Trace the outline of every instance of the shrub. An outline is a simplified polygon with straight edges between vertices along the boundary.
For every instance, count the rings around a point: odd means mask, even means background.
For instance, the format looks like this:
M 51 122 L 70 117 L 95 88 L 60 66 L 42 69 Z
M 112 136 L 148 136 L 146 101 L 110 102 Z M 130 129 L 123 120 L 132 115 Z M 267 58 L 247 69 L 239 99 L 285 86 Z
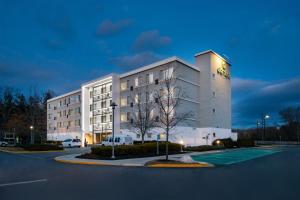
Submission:
M 193 151 L 200 152 L 204 151 L 217 150 L 223 149 L 226 147 L 222 146 L 215 146 L 204 145 L 200 146 L 186 147 L 183 149 L 186 151 Z
M 255 145 L 255 141 L 252 139 L 238 139 L 237 142 L 237 146 L 240 147 L 254 147 Z
M 56 150 L 63 150 L 63 147 L 59 146 L 60 145 L 48 144 L 28 144 L 24 145 L 21 145 L 19 146 L 26 150 L 31 151 L 41 151 Z
M 153 143 L 148 143 L 132 145 L 127 145 L 115 146 L 115 154 L 118 156 L 147 156 L 156 155 L 157 148 L 157 144 L 152 142 Z M 111 146 L 104 146 L 106 147 L 99 146 L 95 146 L 91 148 L 91 150 L 92 154 L 103 157 L 109 157 L 111 156 L 112 148 Z M 180 144 L 170 143 L 169 144 L 169 153 L 176 153 L 180 152 L 181 147 Z M 165 146 L 166 148 L 165 142 L 160 142 L 159 145 L 159 149 L 160 153 L 164 153 L 165 151 Z
M 218 139 L 214 141 L 213 141 L 212 145 L 215 146 L 224 146 L 226 148 L 232 148 L 236 146 L 237 146 L 237 142 L 234 141 L 230 138 L 227 138 L 223 139 Z M 220 141 L 219 145 L 218 143 L 217 145 L 217 141 Z

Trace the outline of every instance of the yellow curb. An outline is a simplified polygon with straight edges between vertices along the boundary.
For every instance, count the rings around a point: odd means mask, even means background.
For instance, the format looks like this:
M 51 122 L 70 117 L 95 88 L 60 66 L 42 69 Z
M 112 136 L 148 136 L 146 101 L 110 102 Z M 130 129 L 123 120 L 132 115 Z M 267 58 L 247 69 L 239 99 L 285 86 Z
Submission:
M 61 163 L 74 164 L 90 165 L 106 166 L 115 166 L 107 163 L 94 162 L 92 161 L 90 162 L 84 161 L 68 160 L 62 160 L 55 158 L 54 159 L 54 160 Z
M 212 167 L 211 165 L 202 163 L 187 163 L 177 164 L 165 163 L 167 164 L 161 163 L 157 163 L 159 164 L 152 164 L 148 165 L 148 167 L 161 168 L 193 168 L 208 167 Z
M 4 150 L 0 149 L 0 151 L 8 153 L 13 153 L 20 154 L 27 153 L 25 154 L 30 153 L 42 153 L 57 152 L 64 152 L 64 150 L 57 150 L 43 151 L 12 151 Z

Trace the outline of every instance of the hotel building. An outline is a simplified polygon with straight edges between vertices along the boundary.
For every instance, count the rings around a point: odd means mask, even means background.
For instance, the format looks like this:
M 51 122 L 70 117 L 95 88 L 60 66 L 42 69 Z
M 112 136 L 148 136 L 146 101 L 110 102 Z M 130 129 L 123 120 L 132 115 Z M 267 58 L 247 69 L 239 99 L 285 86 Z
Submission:
M 112 112 L 111 103 L 114 102 L 118 105 L 115 110 L 114 125 L 115 133 L 130 135 L 136 140 L 141 140 L 141 136 L 130 129 L 130 123 L 132 123 L 133 108 L 135 104 L 132 94 L 137 90 L 142 91 L 146 88 L 150 91 L 149 97 L 151 101 L 155 102 L 154 91 L 158 91 L 162 86 L 164 78 L 169 74 L 174 72 L 174 78 L 176 78 L 176 86 L 180 87 L 185 94 L 181 101 L 180 106 L 176 107 L 175 113 L 182 113 L 187 112 L 192 113 L 191 117 L 179 123 L 170 133 L 170 142 L 176 142 L 183 141 L 185 145 L 192 146 L 210 144 L 216 139 L 227 138 L 237 139 L 237 134 L 231 132 L 231 91 L 230 70 L 231 66 L 229 62 L 218 54 L 211 50 L 195 54 L 195 64 L 190 64 L 183 60 L 177 57 L 173 57 L 121 74 L 110 74 L 82 84 L 80 89 L 48 100 L 47 140 L 62 140 L 70 138 L 80 138 L 82 142 L 86 141 L 88 144 L 99 143 L 106 137 L 112 133 Z M 156 140 L 158 134 L 164 135 L 164 131 L 158 127 L 153 129 L 145 136 L 145 140 Z M 159 118 L 159 109 L 155 108 L 151 114 L 154 117 Z

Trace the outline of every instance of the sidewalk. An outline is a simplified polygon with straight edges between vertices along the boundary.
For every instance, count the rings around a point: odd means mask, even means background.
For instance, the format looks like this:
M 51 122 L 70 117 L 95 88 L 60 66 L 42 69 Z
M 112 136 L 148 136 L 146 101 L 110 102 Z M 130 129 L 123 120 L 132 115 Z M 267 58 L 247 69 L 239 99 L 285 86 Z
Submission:
M 125 159 L 115 160 L 105 160 L 87 159 L 75 158 L 81 154 L 69 154 L 71 155 L 66 155 L 57 157 L 54 159 L 58 162 L 76 164 L 94 165 L 107 166 L 124 166 L 141 167 L 145 166 L 146 163 L 150 161 L 162 159 L 166 158 L 163 156 L 148 157 L 140 158 Z M 177 160 L 179 161 L 183 156 L 187 155 L 191 156 L 192 155 L 207 153 L 214 153 L 219 151 L 210 151 L 208 152 L 194 152 L 182 154 L 177 154 L 169 155 L 170 160 Z

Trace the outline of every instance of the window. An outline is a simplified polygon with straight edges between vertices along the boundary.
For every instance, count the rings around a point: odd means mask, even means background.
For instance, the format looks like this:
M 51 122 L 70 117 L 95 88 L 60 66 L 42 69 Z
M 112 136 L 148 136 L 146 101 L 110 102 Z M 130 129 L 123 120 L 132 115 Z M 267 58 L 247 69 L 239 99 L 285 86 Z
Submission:
M 147 138 L 151 138 L 151 133 L 147 133 Z
M 171 67 L 169 68 L 164 70 L 160 70 L 160 79 L 165 80 L 166 79 L 170 79 L 173 75 L 173 68 Z
M 64 105 L 68 104 L 67 103 L 67 99 L 64 99 Z
M 158 103 L 158 98 L 155 98 L 155 103 Z
M 80 114 L 80 107 L 76 107 L 78 108 L 75 108 L 75 114 Z
M 110 114 L 110 122 L 114 121 L 112 119 L 112 114 Z
M 132 87 L 131 85 L 130 90 L 133 91 L 133 86 Z
M 123 112 L 121 115 L 121 122 L 123 122 L 127 121 L 126 117 L 127 117 Z
M 216 133 L 213 133 L 213 137 L 216 137 Z
M 215 108 L 213 108 L 213 113 L 215 113 Z
M 78 95 L 78 102 L 82 101 L 81 100 L 81 95 Z
M 106 115 L 102 116 L 101 117 L 101 121 L 102 123 L 106 122 Z
M 49 103 L 48 105 L 48 109 L 51 109 L 51 105 Z
M 130 119 L 130 112 L 127 112 L 126 116 L 127 114 L 126 119 L 128 122 Z
M 127 83 L 128 82 L 122 82 L 121 85 L 121 91 L 122 91 L 126 90 L 128 86 Z
M 158 79 L 155 79 L 155 84 L 158 85 L 159 81 Z
M 93 105 L 91 103 L 90 107 L 90 111 L 93 111 Z
M 139 85 L 139 78 L 137 76 L 135 79 L 135 87 L 138 87 Z
M 101 108 L 106 108 L 106 101 L 102 101 L 101 104 Z
M 51 119 L 51 114 L 48 114 L 48 119 Z
M 93 118 L 91 116 L 90 120 L 90 124 L 93 124 Z
M 120 101 L 121 105 L 122 106 L 126 106 L 127 104 L 127 98 L 123 97 L 122 99 L 121 97 L 121 103 Z
M 153 73 L 149 73 L 151 74 L 146 74 L 146 84 L 150 84 L 153 83 Z
M 72 115 L 73 113 L 73 109 L 69 109 L 68 111 L 68 115 Z
M 215 78 L 215 73 L 214 74 L 213 72 L 212 77 Z
M 67 113 L 65 109 L 63 112 L 63 116 L 64 116 L 68 115 L 65 113 Z
M 112 85 L 110 85 L 110 91 L 112 91 Z
M 60 110 L 58 113 L 59 117 L 62 117 L 62 114 Z
M 156 116 L 155 121 L 158 122 L 159 122 L 159 116 Z
M 149 117 L 151 119 L 153 119 L 154 115 L 154 111 L 153 108 L 150 112 Z
M 75 126 L 80 126 L 80 119 L 76 119 L 78 120 L 75 120 Z
M 141 94 L 139 93 L 137 94 L 135 94 L 135 103 L 139 103 L 141 99 Z
M 61 122 L 57 122 L 57 127 L 60 128 L 61 128 Z
M 216 95 L 214 91 L 213 93 L 213 97 L 217 96 Z

